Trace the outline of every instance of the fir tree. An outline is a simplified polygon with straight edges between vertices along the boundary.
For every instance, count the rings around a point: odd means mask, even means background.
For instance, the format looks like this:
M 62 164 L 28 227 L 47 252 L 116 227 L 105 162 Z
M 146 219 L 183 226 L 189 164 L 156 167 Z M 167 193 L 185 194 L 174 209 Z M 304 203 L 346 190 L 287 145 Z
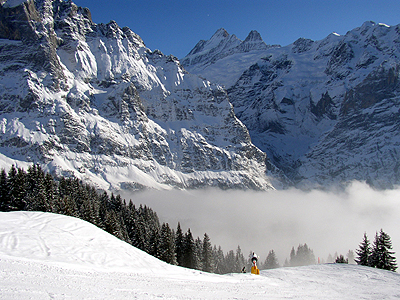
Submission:
M 116 196 L 115 197 L 112 193 L 109 204 L 109 209 L 117 212 L 121 211 L 123 203 L 123 202 L 119 194 Z
M 201 270 L 203 269 L 203 244 L 201 239 L 199 238 L 201 237 L 197 237 L 194 242 L 194 248 L 193 263 L 194 261 L 193 267 L 194 269 Z
M 129 237 L 129 239 L 131 242 L 131 244 L 134 244 L 136 225 L 137 214 L 135 206 L 132 201 L 133 200 L 130 200 L 127 207 L 126 208 L 124 213 L 125 215 L 124 217 L 126 229 Z M 99 205 L 99 215 L 102 216 L 103 211 L 102 213 L 101 205 Z M 102 195 L 99 199 L 99 203 L 104 202 L 103 197 Z M 101 218 L 100 216 L 100 220 L 101 220 Z
M 147 239 L 146 229 L 146 224 L 143 212 L 143 208 L 141 204 L 137 211 L 137 217 L 133 225 L 133 227 L 132 238 L 131 238 L 133 246 L 148 253 L 149 246 L 149 242 Z
M 349 250 L 347 254 L 346 253 L 348 264 L 353 264 L 355 263 L 355 259 L 354 252 L 353 250 Z
M 179 222 L 178 221 L 177 229 L 175 235 L 176 254 L 177 262 L 178 265 L 182 266 L 184 262 L 183 263 L 184 257 L 184 246 L 183 233 Z
M 168 223 L 163 223 L 161 227 L 159 241 L 158 249 L 158 253 L 157 257 L 162 260 L 170 264 L 176 265 L 175 241 L 175 239 L 171 230 Z
M 191 232 L 190 227 L 186 233 L 185 232 L 184 239 L 184 249 L 183 264 L 182 266 L 189 268 L 195 268 L 195 258 L 194 260 L 195 251 L 194 240 Z
M 67 195 L 60 197 L 60 209 L 59 213 L 65 215 L 74 217 L 78 217 L 77 209 L 75 201 L 68 195 Z
M 336 258 L 335 263 L 341 263 L 348 264 L 348 260 L 344 258 L 344 257 L 342 254 L 340 255 Z
M 306 265 L 315 264 L 315 257 L 312 249 L 311 249 L 306 245 L 308 244 L 301 245 L 301 243 L 298 247 L 296 252 L 294 252 L 294 246 L 292 249 L 290 255 L 290 266 L 301 266 Z
M 101 224 L 100 229 L 101 227 L 104 231 L 106 229 L 105 226 L 105 221 L 107 209 L 107 204 L 109 201 L 109 197 L 107 193 L 105 192 L 103 192 L 99 197 L 99 216 Z M 132 242 L 133 240 L 133 235 L 135 234 L 135 230 L 134 228 L 130 228 L 130 231 L 131 235 L 129 236 L 131 240 Z M 132 226 L 133 226 L 133 224 L 129 224 Z
M 290 264 L 287 258 L 286 257 L 283 267 L 290 267 Z
M 358 265 L 370 266 L 370 259 L 371 253 L 370 242 L 368 238 L 366 233 L 364 233 L 363 239 L 360 245 L 359 244 L 359 249 L 357 250 L 356 251 L 357 256 L 355 260 Z
M 25 201 L 27 189 L 27 183 L 25 173 L 21 168 L 16 169 L 13 165 L 10 170 L 8 175 L 9 197 L 9 210 L 14 211 L 18 211 L 26 209 L 26 203 Z
M 28 169 L 26 184 L 26 195 L 27 209 L 33 211 L 41 211 L 46 212 L 51 211 L 50 205 L 47 200 L 44 184 L 45 175 L 39 165 L 31 165 Z
M 297 264 L 296 257 L 296 253 L 294 247 L 292 247 L 290 254 L 290 258 L 289 262 L 290 266 L 296 266 Z
M 380 244 L 378 232 L 376 232 L 375 237 L 373 244 L 371 248 L 371 253 L 369 257 L 369 265 L 372 267 L 376 267 L 378 266 L 381 254 L 381 246 Z
M 0 175 L 0 211 L 4 211 L 3 212 L 9 211 L 9 207 L 10 203 L 9 198 L 9 194 L 8 181 L 7 174 L 5 170 L 6 169 L 2 169 Z
M 279 264 L 275 253 L 274 250 L 270 250 L 268 254 L 264 263 L 263 266 L 264 269 L 270 269 L 279 268 Z
M 106 213 L 106 217 L 105 222 L 106 231 L 111 234 L 122 240 L 126 241 L 128 235 L 126 231 L 126 227 L 125 229 L 122 223 L 121 225 L 121 221 L 118 214 L 114 211 L 111 210 Z
M 214 272 L 218 274 L 225 274 L 226 272 L 224 264 L 224 254 L 222 249 L 220 245 L 218 248 L 215 245 L 213 249 L 214 265 Z
M 50 208 L 50 212 L 57 213 L 58 211 L 58 206 L 57 208 L 58 202 L 58 198 L 57 196 L 58 192 L 57 185 L 53 177 L 48 173 L 46 173 L 44 181 L 44 185 L 47 202 Z
M 225 272 L 228 273 L 233 273 L 238 272 L 236 268 L 236 261 L 235 254 L 233 250 L 229 250 L 225 256 L 224 262 L 225 268 Z
M 245 267 L 245 259 L 240 246 L 238 244 L 237 250 L 236 248 L 235 259 L 235 267 L 234 271 L 237 272 L 241 272 L 242 268 Z
M 153 210 L 146 206 L 144 206 L 144 218 L 146 231 L 145 232 L 145 236 L 147 236 L 147 240 L 149 241 L 148 246 L 149 247 L 147 252 L 151 255 L 155 256 L 157 252 L 157 248 L 160 229 L 160 225 L 159 220 L 157 215 Z
M 376 268 L 394 271 L 398 268 L 397 267 L 396 260 L 394 256 L 394 252 L 390 251 L 392 248 L 392 244 L 390 236 L 381 229 L 380 234 L 376 233 L 376 234 L 370 257 L 371 266 Z
M 212 272 L 213 270 L 212 248 L 212 247 L 209 236 L 205 233 L 203 238 L 202 249 L 202 270 L 206 272 Z

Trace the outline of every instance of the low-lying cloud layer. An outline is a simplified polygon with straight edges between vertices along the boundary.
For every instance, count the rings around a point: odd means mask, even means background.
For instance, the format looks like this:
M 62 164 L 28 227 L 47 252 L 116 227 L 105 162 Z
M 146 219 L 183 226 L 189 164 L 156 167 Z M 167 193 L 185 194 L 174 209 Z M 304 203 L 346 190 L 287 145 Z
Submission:
M 400 190 L 375 191 L 364 183 L 354 182 L 343 192 L 330 192 L 315 190 L 308 192 L 292 189 L 284 191 L 257 192 L 251 191 L 225 191 L 212 189 L 191 191 L 149 191 L 122 196 L 126 199 L 131 199 L 136 205 L 145 204 L 157 212 L 161 222 L 168 222 L 172 228 L 176 228 L 178 220 L 184 232 L 190 227 L 194 237 L 202 238 L 205 232 L 209 235 L 213 244 L 220 245 L 224 251 L 235 250 L 239 244 L 245 256 L 251 251 L 258 253 L 262 262 L 270 250 L 274 249 L 281 264 L 288 258 L 291 248 L 306 243 L 314 252 L 315 256 L 325 260 L 331 254 L 336 253 L 346 255 L 349 249 L 356 251 L 365 231 L 372 243 L 376 232 L 382 229 L 391 236 L 396 257 L 400 250 Z

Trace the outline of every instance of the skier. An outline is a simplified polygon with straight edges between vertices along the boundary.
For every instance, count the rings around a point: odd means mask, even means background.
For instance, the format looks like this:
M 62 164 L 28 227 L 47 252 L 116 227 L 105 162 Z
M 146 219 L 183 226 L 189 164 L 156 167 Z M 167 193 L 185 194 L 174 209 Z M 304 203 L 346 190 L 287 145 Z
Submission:
M 252 254 L 252 258 L 251 258 L 253 266 L 251 268 L 251 272 L 252 274 L 256 274 L 258 275 L 260 274 L 260 270 L 258 269 L 256 264 L 258 260 L 258 256 L 253 252 Z
M 254 251 L 252 254 L 252 260 L 251 258 L 253 266 L 255 266 L 257 261 L 258 261 L 258 257 L 255 253 Z

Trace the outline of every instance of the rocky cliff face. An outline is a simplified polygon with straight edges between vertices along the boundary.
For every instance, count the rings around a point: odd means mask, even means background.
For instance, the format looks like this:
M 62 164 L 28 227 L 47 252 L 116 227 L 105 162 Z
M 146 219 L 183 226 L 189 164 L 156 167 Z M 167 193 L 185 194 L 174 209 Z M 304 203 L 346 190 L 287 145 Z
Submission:
M 213 62 L 186 67 L 201 75 L 202 67 L 207 75 L 215 70 L 211 65 L 218 65 L 219 71 L 213 73 L 215 80 L 227 82 L 229 98 L 233 105 L 237 116 L 248 128 L 253 142 L 271 158 L 273 163 L 277 166 L 296 184 L 303 187 L 325 186 L 335 184 L 345 184 L 352 180 L 366 181 L 375 187 L 386 188 L 399 184 L 399 124 L 400 99 L 399 86 L 400 26 L 389 26 L 372 22 L 366 22 L 360 27 L 350 31 L 344 36 L 333 34 L 318 42 L 302 38 L 285 47 L 274 47 L 258 52 L 250 52 L 240 60 L 234 56 L 225 56 L 223 65 Z M 228 79 L 220 74 L 231 72 L 230 68 L 241 71 L 240 75 Z M 245 62 L 250 66 L 245 67 Z
M 273 188 L 269 176 L 274 168 L 264 153 L 252 144 L 247 128 L 237 119 L 224 89 L 185 71 L 176 57 L 149 50 L 138 35 L 127 28 L 121 28 L 113 21 L 107 24 L 93 24 L 89 9 L 78 7 L 70 1 L 53 0 L 3 1 L 0 7 L 0 148 L 2 164 L 42 163 L 43 167 L 56 174 L 73 175 L 96 184 L 100 188 L 110 189 L 171 188 L 192 188 L 208 186 L 218 186 L 224 188 L 250 188 L 263 190 Z

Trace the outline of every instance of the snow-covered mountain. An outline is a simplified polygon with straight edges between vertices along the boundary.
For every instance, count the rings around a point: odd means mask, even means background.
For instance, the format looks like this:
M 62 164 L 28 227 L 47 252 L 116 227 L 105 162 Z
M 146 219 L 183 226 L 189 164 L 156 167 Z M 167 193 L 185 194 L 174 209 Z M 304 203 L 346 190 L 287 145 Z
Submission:
M 215 32 L 211 39 L 206 41 L 202 40 L 194 47 L 186 57 L 181 60 L 182 65 L 191 73 L 200 75 L 213 82 L 229 87 L 234 84 L 242 73 L 246 69 L 259 59 L 264 56 L 265 50 L 272 48 L 279 47 L 278 45 L 271 46 L 266 44 L 262 39 L 260 34 L 254 30 L 250 32 L 243 42 L 234 35 L 230 35 L 225 29 L 221 28 Z
M 354 29 L 343 36 L 333 33 L 319 42 L 301 38 L 286 47 L 270 47 L 266 49 L 231 53 L 229 49 L 219 51 L 217 59 L 213 54 L 215 47 L 208 46 L 198 63 L 195 55 L 205 45 L 224 44 L 230 35 L 214 35 L 210 41 L 201 42 L 182 60 L 187 70 L 225 84 L 236 114 L 249 130 L 253 143 L 265 152 L 275 165 L 299 186 L 324 186 L 356 180 L 366 181 L 377 188 L 389 188 L 400 183 L 400 130 L 400 87 L 399 82 L 400 60 L 400 25 L 392 26 L 366 21 L 362 26 Z
M 262 271 L 260 275 L 238 274 L 216 275 L 169 265 L 121 241 L 91 224 L 75 218 L 47 213 L 31 212 L 0 212 L 0 298 L 5 299 L 120 299 L 249 299 L 285 299 L 289 297 L 299 299 L 393 299 L 399 296 L 400 275 L 394 272 L 360 266 L 339 264 L 316 265 L 304 267 L 284 268 Z
M 176 58 L 148 49 L 140 37 L 128 28 L 121 28 L 113 21 L 107 24 L 94 24 L 89 9 L 78 7 L 70 1 L 54 0 L 2 0 L 0 8 L 0 155 L 3 166 L 11 162 L 21 165 L 32 162 L 40 163 L 44 169 L 59 175 L 73 174 L 77 177 L 91 182 L 104 189 L 179 188 L 192 188 L 206 186 L 217 186 L 225 188 L 248 188 L 265 190 L 272 188 L 270 176 L 275 168 L 261 151 L 252 144 L 247 128 L 236 117 L 226 92 L 221 86 L 187 73 Z

